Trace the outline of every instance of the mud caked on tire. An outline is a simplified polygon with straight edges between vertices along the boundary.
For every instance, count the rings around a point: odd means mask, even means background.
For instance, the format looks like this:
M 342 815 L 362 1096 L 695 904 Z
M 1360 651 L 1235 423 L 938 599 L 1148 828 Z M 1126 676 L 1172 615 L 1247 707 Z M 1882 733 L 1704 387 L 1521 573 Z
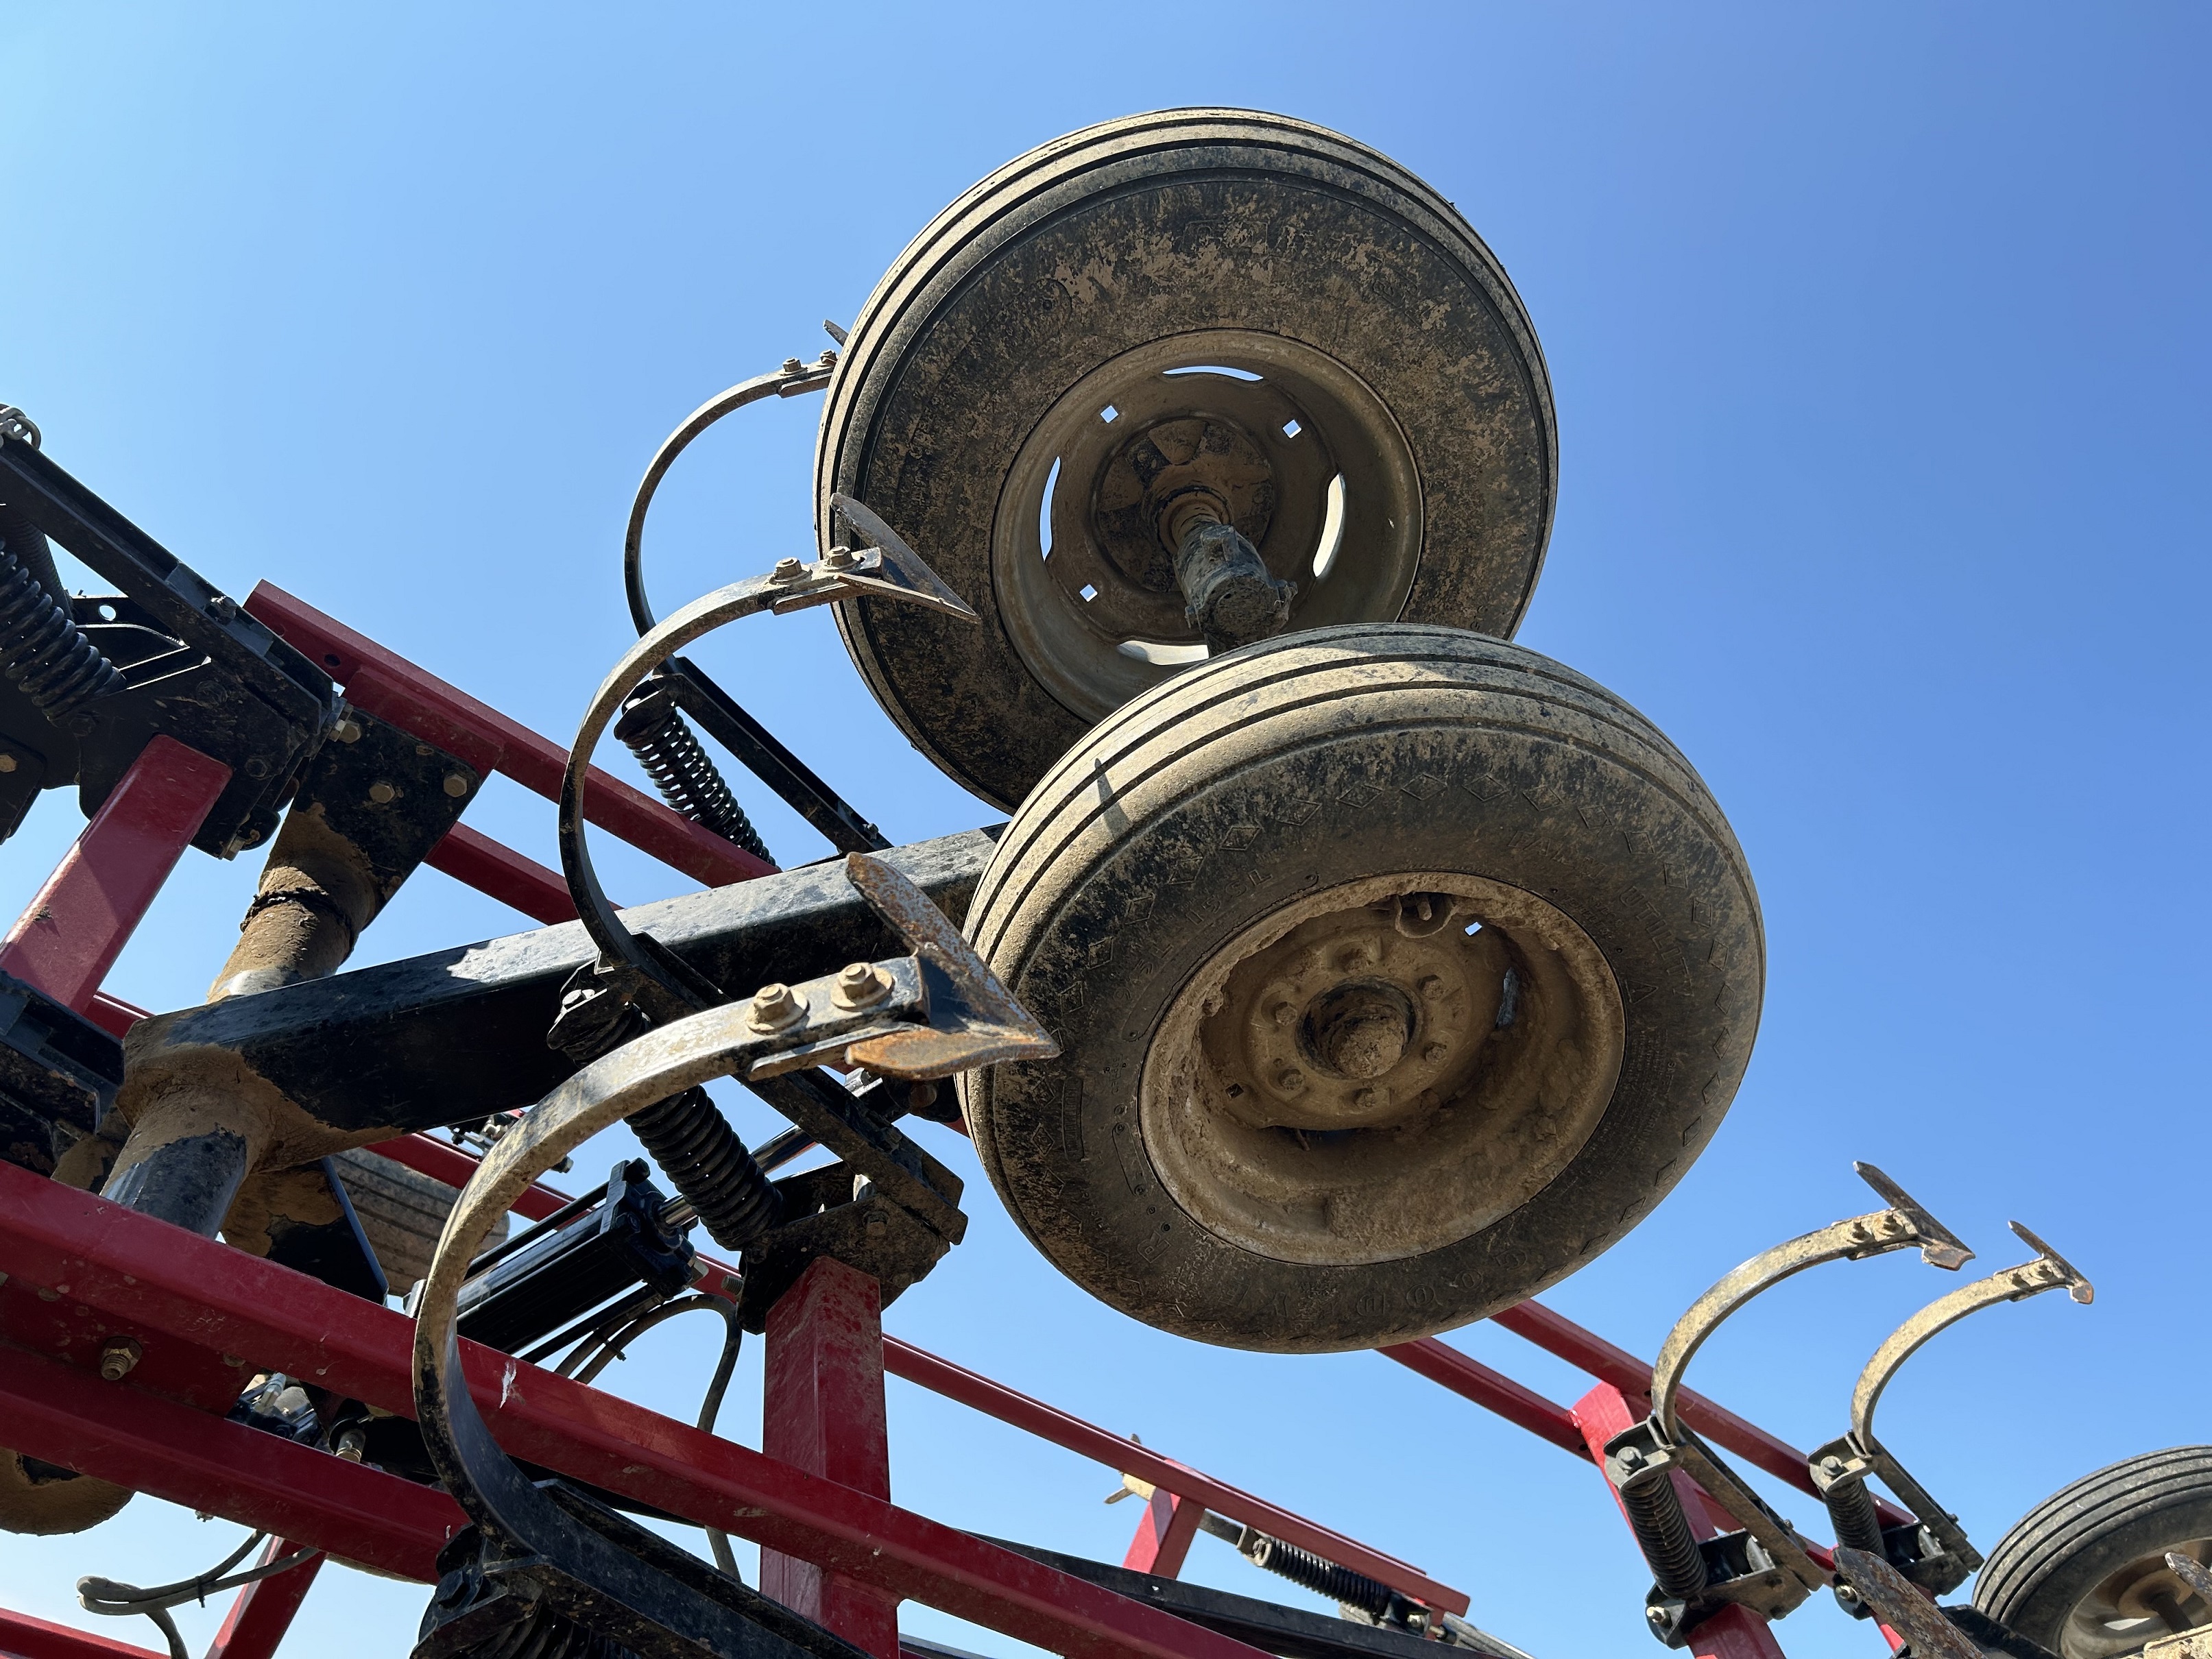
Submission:
M 963 1079 L 963 1107 L 982 1164 L 1020 1226 L 1062 1272 L 1109 1304 L 1157 1328 L 1225 1346 L 1288 1352 L 1352 1349 L 1453 1328 L 1531 1295 L 1604 1250 L 1656 1204 L 1705 1146 L 1730 1102 L 1751 1049 L 1763 991 L 1763 936 L 1754 888 L 1729 825 L 1694 770 L 1644 719 L 1600 686 L 1532 651 L 1453 629 L 1398 624 L 1318 629 L 1219 656 L 1129 703 L 1064 757 L 1015 813 L 974 898 L 967 929 L 990 966 L 1062 1043 L 1057 1060 L 998 1066 Z
M 2212 1446 L 2185 1446 L 2145 1454 L 2097 1471 L 2061 1489 L 2019 1521 L 1992 1549 L 1978 1577 L 1972 1598 L 1976 1608 L 2063 1659 L 2118 1659 L 2178 1630 L 2212 1623 L 2212 1611 L 2164 1563 L 2168 1551 L 2212 1563 Z
M 815 459 L 817 527 L 824 548 L 843 535 L 829 506 L 839 490 L 868 503 L 982 615 L 982 629 L 866 599 L 837 606 L 840 629 L 871 690 L 914 744 L 957 781 L 1009 810 L 1091 725 L 1206 653 L 1176 580 L 1163 527 L 1171 503 L 1197 490 L 1253 543 L 1273 578 L 1296 582 L 1290 629 L 1393 619 L 1440 623 L 1510 638 L 1537 579 L 1553 517 L 1557 445 L 1550 386 L 1533 326 L 1498 262 L 1448 201 L 1389 158 L 1320 126 L 1252 111 L 1184 109 L 1114 120 L 1055 140 L 1007 164 L 945 209 L 900 255 L 860 313 L 830 388 Z

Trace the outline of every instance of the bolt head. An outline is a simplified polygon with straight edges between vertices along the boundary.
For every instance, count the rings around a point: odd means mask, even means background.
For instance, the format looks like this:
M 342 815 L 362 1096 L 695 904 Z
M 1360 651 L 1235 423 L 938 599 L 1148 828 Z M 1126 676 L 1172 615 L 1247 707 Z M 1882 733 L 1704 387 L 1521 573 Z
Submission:
M 459 773 L 448 773 L 443 780 L 442 787 L 445 793 L 451 798 L 459 799 L 465 796 L 470 791 L 470 782 L 466 776 Z
M 1269 1011 L 1269 1017 L 1278 1028 L 1287 1028 L 1296 1021 L 1298 1012 L 1297 1007 L 1291 1001 L 1283 1000 L 1274 1004 Z
M 246 759 L 243 769 L 248 777 L 258 781 L 267 778 L 271 769 L 270 764 L 266 759 L 258 755 Z
M 0 753 L 0 774 L 8 774 L 15 772 L 18 768 L 19 763 L 15 757 L 10 754 Z
M 848 964 L 839 975 L 833 994 L 833 1001 L 848 1009 L 865 1008 L 883 1001 L 890 993 L 892 987 L 890 977 L 884 970 L 868 962 Z
M 1664 1608 L 1656 1606 L 1647 1607 L 1646 1614 L 1647 1621 L 1655 1626 L 1663 1627 L 1667 1621 L 1668 1616 Z
M 1623 1469 L 1631 1471 L 1642 1468 L 1647 1460 L 1645 1455 L 1640 1448 L 1632 1445 L 1622 1449 L 1616 1457 L 1616 1461 Z
M 1278 1089 L 1287 1094 L 1295 1094 L 1303 1091 L 1306 1085 L 1304 1074 L 1298 1067 L 1286 1066 L 1277 1076 L 1276 1081 Z
M 762 988 L 753 998 L 749 1008 L 749 1021 L 757 1030 L 772 1031 L 785 1030 L 804 1019 L 805 1012 L 805 1000 L 785 983 L 775 982 Z
M 779 582 L 787 582 L 797 580 L 801 574 L 803 568 L 801 561 L 795 557 L 786 557 L 778 560 L 772 572 L 771 580 Z
M 854 550 L 848 546 L 840 544 L 831 547 L 823 555 L 822 562 L 826 568 L 833 569 L 842 569 L 848 568 L 854 563 L 855 556 Z
M 1425 1062 L 1433 1065 L 1440 1063 L 1447 1057 L 1449 1051 L 1446 1044 L 1440 1042 L 1432 1042 L 1425 1046 L 1422 1051 L 1422 1058 Z
M 340 720 L 333 728 L 332 735 L 340 742 L 349 744 L 359 741 L 363 734 L 362 727 L 354 720 L 348 718 Z
M 804 366 L 800 359 L 794 356 L 785 360 L 782 368 L 785 374 L 788 374 L 799 373 Z
M 372 784 L 368 790 L 368 797 L 371 802 L 380 805 L 388 804 L 398 798 L 399 792 L 397 787 L 387 781 L 380 781 Z
M 1417 988 L 1424 1000 L 1433 1001 L 1440 1000 L 1445 995 L 1448 988 L 1444 981 L 1439 976 L 1432 975 L 1425 976 L 1419 981 Z
M 1385 1088 L 1370 1086 L 1358 1090 L 1353 1097 L 1353 1104 L 1363 1112 L 1376 1111 L 1387 1108 L 1390 1101 L 1390 1091 Z
M 880 1237 L 888 1232 L 888 1222 L 886 1218 L 879 1210 L 871 1210 L 865 1218 L 864 1226 L 866 1233 L 872 1237 Z

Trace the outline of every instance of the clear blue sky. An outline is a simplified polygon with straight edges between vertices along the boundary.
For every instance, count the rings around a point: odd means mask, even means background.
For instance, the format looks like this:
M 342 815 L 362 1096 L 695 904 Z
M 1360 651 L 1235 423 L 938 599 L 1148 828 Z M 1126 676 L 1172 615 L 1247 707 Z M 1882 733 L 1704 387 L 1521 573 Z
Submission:
M 2201 9 L 2145 6 L 871 8 L 56 5 L 0 9 L 0 394 L 41 422 L 49 452 L 234 594 L 271 579 L 551 734 L 565 735 L 626 637 L 617 562 L 629 491 L 663 432 L 712 391 L 823 343 L 912 233 L 969 182 L 1030 145 L 1095 119 L 1175 103 L 1246 103 L 1322 121 L 1389 151 L 1454 198 L 1509 267 L 1545 343 L 1559 404 L 1563 487 L 1547 571 L 1522 638 L 1620 690 L 1679 740 L 1733 817 L 1763 893 L 1771 960 L 1765 1025 L 1747 1083 L 1716 1143 L 1656 1218 L 1551 1300 L 1644 1353 L 1698 1291 L 1755 1249 L 1863 1205 L 1849 1160 L 1881 1163 L 2001 1266 L 2010 1214 L 2049 1235 L 2098 1281 L 2093 1310 L 2050 1298 L 1983 1316 L 1917 1359 L 1885 1408 L 1885 1437 L 1985 1545 L 2049 1489 L 2125 1454 L 2212 1437 L 2203 1404 L 2206 784 L 2207 23 Z M 1012 1231 L 963 1148 L 932 1143 L 975 1176 L 972 1240 L 889 1316 L 894 1331 L 1405 1555 L 1474 1593 L 1476 1618 L 1545 1659 L 1640 1653 L 1643 1573 L 1595 1474 L 1371 1355 L 1291 1360 L 1197 1349 L 1113 1316 L 1054 1276 Z M 708 653 L 727 684 L 900 840 L 985 820 L 878 715 L 820 615 L 745 628 Z M 896 1495 L 951 1522 L 1118 1559 L 1134 1506 L 1100 1507 L 1113 1476 L 893 1382 Z M 1892 1322 L 1946 1285 L 1899 1258 L 1798 1281 L 1699 1358 L 1695 1382 L 1801 1444 L 1841 1431 L 1851 1375 Z M 811 399 L 750 412 L 685 461 L 655 522 L 655 592 L 665 605 L 809 547 Z M 156 1581 L 224 1554 L 237 1529 L 143 1501 L 93 1534 L 0 1543 L 0 1601 L 63 1618 L 79 1573 Z M 225 951 L 256 872 L 192 856 L 115 973 L 114 989 L 160 1008 L 195 1001 Z M 296 1650 L 337 1659 L 404 1653 L 423 1593 L 334 1570 L 311 1598 Z M 514 930 L 513 915 L 426 872 L 363 942 L 367 960 Z M 705 1334 L 668 1331 L 617 1385 L 681 1413 L 706 1378 Z M 11 912 L 79 826 L 56 798 L 0 855 Z M 1875 1656 L 1873 1635 L 1816 1601 L 1783 1627 L 1793 1654 Z M 491 795 L 471 821 L 550 858 L 550 809 L 520 793 Z M 1453 1340 L 1561 1399 L 1574 1376 L 1487 1326 Z M 679 890 L 680 878 L 610 854 L 608 885 L 625 901 Z M 1276 1584 L 1201 1539 L 1193 1571 L 1248 1591 Z M 787 859 L 818 849 L 755 788 L 747 798 Z M 909 1628 L 1001 1655 L 1012 1644 L 911 1609 Z M 725 1420 L 757 1432 L 750 1379 Z

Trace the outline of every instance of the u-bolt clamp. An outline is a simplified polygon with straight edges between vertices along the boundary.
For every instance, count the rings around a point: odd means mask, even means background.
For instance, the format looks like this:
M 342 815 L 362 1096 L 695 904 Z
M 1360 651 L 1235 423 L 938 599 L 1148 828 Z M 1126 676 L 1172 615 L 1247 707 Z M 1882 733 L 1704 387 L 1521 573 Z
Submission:
M 1921 1309 L 1897 1328 L 1879 1346 L 1857 1379 L 1851 1398 L 1850 1431 L 1808 1455 L 1809 1473 L 1828 1510 L 1838 1545 L 1883 1559 L 1930 1595 L 1946 1594 L 1965 1582 L 1984 1560 L 1958 1523 L 1897 1462 L 1874 1434 L 1873 1416 L 1883 1391 L 1904 1363 L 1936 1334 L 1978 1310 L 2063 1287 L 2079 1304 L 2092 1302 L 2094 1289 L 2082 1274 L 2048 1244 L 2015 1220 L 2008 1225 L 2037 1254 L 2033 1260 L 1960 1287 Z M 1876 1477 L 1912 1510 L 1917 1523 L 1885 1528 L 1867 1480 Z M 1838 1585 L 1838 1600 L 1856 1617 L 1869 1617 L 1871 1610 L 1855 1586 Z
M 1646 1614 L 1655 1634 L 1668 1646 L 1682 1646 L 1697 1624 L 1724 1605 L 1742 1604 L 1769 1618 L 1783 1617 L 1830 1580 L 1794 1529 L 1699 1438 L 1679 1423 L 1676 1408 L 1688 1362 L 1725 1320 L 1758 1295 L 1799 1273 L 1824 1262 L 1866 1258 L 1916 1247 L 1929 1264 L 1956 1271 L 1974 1252 L 1879 1169 L 1859 1162 L 1854 1170 L 1886 1200 L 1886 1208 L 1838 1221 L 1770 1249 L 1733 1270 L 1691 1305 L 1663 1342 L 1653 1370 L 1650 1415 L 1606 1443 L 1603 1467 L 1655 1576 Z M 1691 1526 L 1672 1475 L 1679 1469 L 1739 1522 L 1744 1530 L 1701 1543 Z
M 846 874 L 912 954 L 871 963 L 877 994 L 857 1006 L 844 974 L 773 988 L 781 994 L 727 1004 L 653 1027 L 582 1069 L 532 1108 L 493 1146 L 459 1196 L 418 1299 L 413 1363 L 417 1417 L 437 1473 L 472 1522 L 439 1557 L 442 1577 L 416 1650 L 416 1659 L 458 1659 L 498 1638 L 527 1645 L 580 1626 L 624 1648 L 670 1658 L 864 1659 L 850 1644 L 641 1528 L 567 1482 L 534 1480 L 501 1449 L 477 1401 L 503 1402 L 523 1362 L 459 1341 L 455 1328 L 460 1288 L 492 1225 L 539 1175 L 598 1132 L 656 1103 L 721 1076 L 748 1082 L 833 1060 L 908 1081 L 938 1079 L 1004 1060 L 1049 1058 L 1057 1048 L 923 894 L 887 864 L 855 854 L 846 860 Z

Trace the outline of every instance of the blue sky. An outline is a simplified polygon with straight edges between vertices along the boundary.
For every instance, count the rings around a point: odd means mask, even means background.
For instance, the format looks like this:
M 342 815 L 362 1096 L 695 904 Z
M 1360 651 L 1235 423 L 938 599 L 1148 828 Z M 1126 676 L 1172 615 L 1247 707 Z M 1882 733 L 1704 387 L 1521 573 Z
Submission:
M 1509 268 L 1544 341 L 1559 406 L 1562 490 L 1547 574 L 1521 637 L 1622 692 L 1680 744 L 1729 811 L 1761 887 L 1771 963 L 1763 1031 L 1743 1091 L 1713 1146 L 1655 1218 L 1549 1300 L 1644 1353 L 1705 1285 L 1762 1246 L 1864 1205 L 1850 1160 L 1882 1164 L 2000 1266 L 2017 1214 L 2096 1279 L 2093 1309 L 2049 1297 L 1980 1316 L 1917 1358 L 1885 1404 L 1885 1437 L 1986 1547 L 2026 1507 L 2077 1474 L 2144 1449 L 2212 1438 L 2189 1378 L 2201 1371 L 2205 885 L 2207 24 L 2181 6 L 1205 8 L 1183 9 L 64 6 L 19 2 L 0 11 L 8 161 L 0 170 L 0 394 L 41 422 L 49 453 L 234 595 L 270 579 L 550 734 L 564 738 L 628 635 L 617 565 L 629 491 L 665 430 L 722 385 L 820 348 L 911 234 L 965 185 L 1028 146 L 1095 119 L 1175 103 L 1242 103 L 1325 122 L 1391 153 L 1455 199 Z M 1594 1473 L 1372 1356 L 1288 1359 L 1200 1350 L 1114 1316 L 1055 1276 L 1016 1235 L 957 1141 L 931 1142 L 974 1180 L 972 1239 L 889 1316 L 894 1331 L 1408 1558 L 1474 1594 L 1476 1619 L 1545 1659 L 1635 1651 L 1644 1576 Z M 820 614 L 744 628 L 702 653 L 725 684 L 901 841 L 986 821 L 876 714 Z M 1841 1431 L 1851 1376 L 1886 1329 L 1946 1285 L 1896 1257 L 1798 1280 L 1699 1358 L 1694 1383 L 1801 1444 Z M 1100 1507 L 1113 1476 L 893 1382 L 894 1495 L 952 1523 L 1118 1559 L 1134 1506 Z M 697 447 L 656 509 L 653 591 L 664 606 L 808 546 L 811 398 L 752 410 Z M 67 1619 L 76 1577 L 177 1577 L 226 1553 L 237 1529 L 144 1500 L 94 1534 L 0 1544 L 0 1601 Z M 196 1001 L 226 949 L 256 871 L 191 855 L 110 982 L 156 1008 Z M 309 1599 L 298 1650 L 340 1657 L 404 1652 L 422 1591 L 333 1570 Z M 363 940 L 364 961 L 516 930 L 513 915 L 426 872 Z M 672 1328 L 617 1372 L 622 1390 L 686 1415 L 710 1364 L 705 1334 Z M 57 797 L 0 854 L 8 892 L 25 897 L 79 825 Z M 1452 1340 L 1562 1400 L 1582 1382 L 1493 1327 Z M 1793 1654 L 1875 1654 L 1870 1632 L 1815 1601 L 1781 1629 Z M 550 808 L 501 787 L 470 820 L 550 860 Z M 608 849 L 606 883 L 624 901 L 681 890 L 680 877 Z M 787 861 L 820 848 L 756 787 L 745 798 Z M 1201 1539 L 1193 1574 L 1262 1594 L 1276 1584 Z M 1012 1644 L 911 1608 L 908 1628 L 1000 1655 Z M 748 1359 L 725 1423 L 757 1432 L 757 1361 Z

